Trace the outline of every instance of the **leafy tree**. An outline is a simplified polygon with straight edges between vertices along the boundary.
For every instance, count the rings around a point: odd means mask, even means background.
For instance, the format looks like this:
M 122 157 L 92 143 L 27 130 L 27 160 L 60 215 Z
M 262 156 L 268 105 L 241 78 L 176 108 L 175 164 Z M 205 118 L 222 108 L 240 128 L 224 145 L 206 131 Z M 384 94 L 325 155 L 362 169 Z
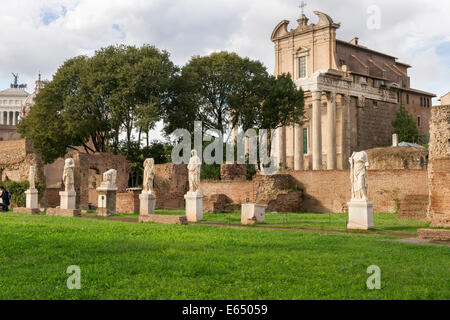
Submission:
M 148 158 L 154 158 L 155 164 L 162 164 L 170 162 L 170 157 L 172 146 L 158 141 L 152 143 L 148 146 L 142 148 L 139 143 L 134 141 L 129 144 L 123 141 L 120 147 L 120 153 L 126 155 L 127 160 L 130 164 L 130 170 L 129 185 L 135 187 L 141 185 L 143 177 L 143 162 Z
M 403 104 L 401 104 L 400 108 L 397 113 L 396 119 L 394 120 L 392 124 L 394 128 L 394 133 L 398 135 L 399 141 L 410 142 L 418 141 L 419 137 L 419 132 L 414 119 L 408 112 L 405 108 Z
M 257 79 L 264 79 L 268 77 L 266 69 L 261 62 L 239 57 L 236 53 L 220 52 L 203 57 L 195 56 L 183 67 L 181 74 L 172 81 L 171 102 L 164 108 L 165 132 L 169 134 L 178 128 L 185 128 L 193 132 L 193 120 L 203 121 L 203 127 L 205 131 L 213 128 L 224 132 L 230 123 L 232 108 L 236 106 L 232 105 L 233 96 L 244 90 L 250 96 L 257 95 L 257 89 L 251 86 L 258 83 Z
M 159 119 L 158 109 L 169 100 L 169 87 L 171 80 L 177 69 L 170 60 L 168 53 L 147 45 L 139 48 L 121 45 L 99 49 L 92 58 L 82 56 L 67 60 L 58 70 L 52 81 L 44 87 L 36 98 L 36 102 L 28 117 L 20 121 L 18 129 L 22 136 L 33 140 L 36 152 L 42 155 L 44 162 L 48 163 L 64 155 L 67 149 L 76 146 L 83 146 L 86 152 L 119 151 L 124 137 L 130 151 L 135 141 L 140 145 L 141 134 L 146 133 L 148 142 L 148 133 Z M 138 132 L 138 141 L 135 140 L 133 132 Z

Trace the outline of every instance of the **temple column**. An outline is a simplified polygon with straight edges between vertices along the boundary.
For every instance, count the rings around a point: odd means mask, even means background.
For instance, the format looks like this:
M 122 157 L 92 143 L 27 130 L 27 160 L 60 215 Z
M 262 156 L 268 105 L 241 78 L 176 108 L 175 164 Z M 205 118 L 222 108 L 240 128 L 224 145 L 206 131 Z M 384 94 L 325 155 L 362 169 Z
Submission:
M 336 145 L 336 94 L 330 91 L 327 95 L 327 170 L 337 170 Z
M 303 145 L 303 130 L 301 126 L 297 124 L 295 124 L 294 129 L 294 170 L 298 171 L 299 170 L 304 170 L 303 151 L 304 146 Z
M 312 94 L 312 150 L 313 170 L 321 170 L 322 164 L 322 145 L 321 122 L 321 103 L 322 91 L 313 91 Z
M 279 132 L 279 166 L 280 164 L 282 170 L 284 170 L 286 167 L 286 128 L 284 127 L 278 128 Z
M 349 111 L 350 97 L 344 94 L 340 94 L 341 114 L 340 142 L 339 143 L 341 147 L 340 160 L 341 165 L 340 165 L 339 169 L 342 170 L 348 169 L 349 167 L 348 157 L 350 157 L 348 147 L 349 149 L 349 135 L 350 135 L 348 126 L 349 116 Z

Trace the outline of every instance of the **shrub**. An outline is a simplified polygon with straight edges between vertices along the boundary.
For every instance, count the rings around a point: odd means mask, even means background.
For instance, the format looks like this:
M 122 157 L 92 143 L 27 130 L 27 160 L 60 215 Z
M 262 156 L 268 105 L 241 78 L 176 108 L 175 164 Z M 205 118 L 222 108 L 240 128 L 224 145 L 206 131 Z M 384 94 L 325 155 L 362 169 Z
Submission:
M 201 179 L 204 180 L 220 180 L 220 165 L 218 164 L 214 164 L 210 165 L 202 165 L 201 170 Z
M 25 192 L 29 187 L 29 182 L 27 181 L 17 182 L 9 180 L 7 181 L 0 182 L 1 186 L 2 185 L 12 194 L 11 201 L 11 207 L 25 207 L 26 203 L 26 197 Z M 42 194 L 45 189 L 45 184 L 43 184 L 36 182 L 36 188 L 39 193 L 39 199 L 41 198 Z

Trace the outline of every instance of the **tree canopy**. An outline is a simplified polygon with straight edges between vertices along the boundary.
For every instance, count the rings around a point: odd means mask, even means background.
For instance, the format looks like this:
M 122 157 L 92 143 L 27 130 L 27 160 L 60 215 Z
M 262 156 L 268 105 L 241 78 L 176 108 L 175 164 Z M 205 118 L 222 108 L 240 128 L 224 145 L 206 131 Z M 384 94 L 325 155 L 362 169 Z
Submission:
M 176 66 L 170 61 L 168 53 L 147 45 L 139 47 L 121 45 L 103 48 L 97 51 L 93 57 L 80 56 L 67 60 L 58 70 L 51 81 L 41 91 L 36 98 L 35 103 L 28 116 L 19 123 L 18 130 L 21 135 L 34 141 L 35 151 L 42 155 L 44 162 L 48 163 L 65 154 L 68 147 L 81 146 L 88 152 L 118 151 L 123 140 L 131 149 L 131 144 L 135 141 L 134 132 L 138 133 L 137 139 L 140 143 L 142 133 L 148 134 L 158 120 L 158 109 L 169 100 L 169 90 L 172 77 L 177 71 Z
M 414 119 L 407 111 L 403 104 L 402 104 L 397 112 L 396 118 L 392 124 L 394 128 L 394 133 L 399 135 L 398 136 L 399 141 L 408 142 L 418 142 L 420 135 Z
M 169 134 L 180 127 L 193 132 L 193 121 L 202 121 L 204 130 L 213 129 L 225 132 L 230 124 L 242 126 L 244 130 L 255 127 L 269 129 L 300 122 L 303 114 L 303 92 L 296 87 L 289 75 L 282 75 L 277 78 L 269 75 L 264 65 L 260 62 L 241 57 L 234 53 L 220 52 L 203 57 L 195 56 L 183 67 L 181 73 L 175 77 L 172 83 L 170 102 L 162 109 L 165 122 L 165 133 Z

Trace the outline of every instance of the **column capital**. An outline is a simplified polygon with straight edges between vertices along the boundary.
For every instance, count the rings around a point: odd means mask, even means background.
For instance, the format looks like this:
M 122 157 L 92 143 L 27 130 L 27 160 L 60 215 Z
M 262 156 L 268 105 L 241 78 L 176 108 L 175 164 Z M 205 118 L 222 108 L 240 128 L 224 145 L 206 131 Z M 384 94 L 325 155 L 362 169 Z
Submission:
M 322 95 L 322 91 L 320 90 L 315 90 L 311 92 L 312 94 L 312 100 L 321 100 Z
M 327 93 L 326 91 L 327 100 L 330 102 L 335 102 L 336 100 L 336 92 L 332 91 L 328 91 Z

